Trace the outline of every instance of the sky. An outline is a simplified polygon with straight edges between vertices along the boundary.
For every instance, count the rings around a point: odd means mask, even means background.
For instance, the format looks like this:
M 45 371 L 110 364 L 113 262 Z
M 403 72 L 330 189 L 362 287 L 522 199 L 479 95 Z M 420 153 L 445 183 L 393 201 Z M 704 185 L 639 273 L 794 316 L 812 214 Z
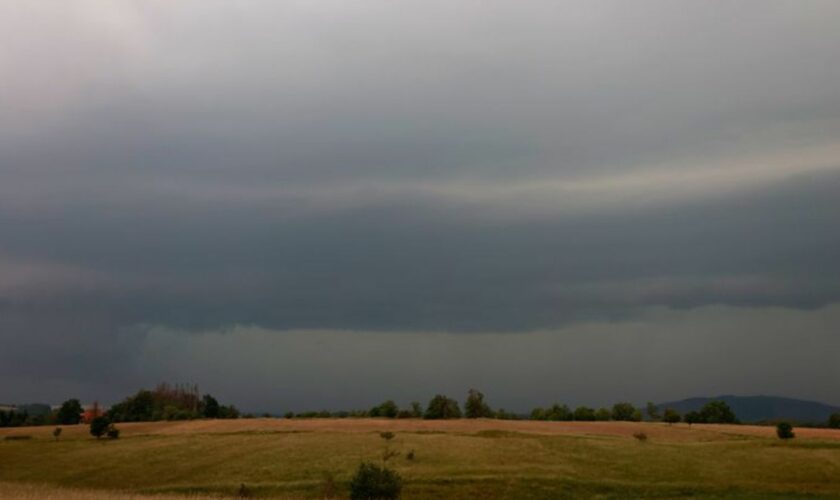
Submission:
M 162 381 L 191 383 L 247 411 L 366 408 L 387 398 L 402 404 L 443 393 L 462 399 L 470 387 L 482 389 L 491 405 L 519 411 L 556 402 L 602 406 L 618 401 L 661 401 L 716 394 L 775 394 L 840 404 L 840 103 L 840 3 L 832 0 L 454 1 L 82 0 L 0 0 L 0 402 L 59 402 L 70 397 L 110 402 Z

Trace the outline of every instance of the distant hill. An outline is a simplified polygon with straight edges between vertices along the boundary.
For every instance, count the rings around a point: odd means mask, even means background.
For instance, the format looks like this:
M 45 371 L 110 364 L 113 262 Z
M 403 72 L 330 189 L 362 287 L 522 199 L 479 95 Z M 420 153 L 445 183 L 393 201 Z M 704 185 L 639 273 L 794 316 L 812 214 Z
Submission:
M 808 423 L 825 424 L 832 413 L 840 412 L 840 407 L 833 406 L 818 402 L 771 396 L 744 396 L 723 395 L 715 397 L 698 397 L 658 404 L 661 411 L 665 408 L 672 408 L 682 413 L 699 410 L 707 403 L 714 400 L 722 400 L 730 406 L 740 421 L 746 423 L 786 419 L 801 423 Z

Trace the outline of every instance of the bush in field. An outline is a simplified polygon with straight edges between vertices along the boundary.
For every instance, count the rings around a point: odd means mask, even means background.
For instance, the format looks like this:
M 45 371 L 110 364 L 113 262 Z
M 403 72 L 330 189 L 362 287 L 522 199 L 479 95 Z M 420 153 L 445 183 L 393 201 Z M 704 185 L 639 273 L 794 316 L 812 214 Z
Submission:
M 109 439 L 118 439 L 120 435 L 120 431 L 117 427 L 110 423 L 107 429 L 106 434 Z
M 90 424 L 90 434 L 98 439 L 102 437 L 107 432 L 109 427 L 111 423 L 107 417 L 103 416 L 98 416 L 93 419 Z
M 575 421 L 592 421 L 596 420 L 596 413 L 594 409 L 589 407 L 584 406 L 580 406 L 574 410 L 573 416 Z
M 389 500 L 399 498 L 402 490 L 402 479 L 398 473 L 386 467 L 380 467 L 372 463 L 361 463 L 351 480 L 350 485 L 350 496 L 351 500 Z
M 637 432 L 633 434 L 634 438 L 641 442 L 643 442 L 647 441 L 648 437 L 646 433 L 642 432 Z
M 621 403 L 616 403 L 613 407 L 611 416 L 613 420 L 620 421 L 631 421 L 635 420 L 636 415 L 637 411 L 635 407 L 630 403 L 624 402 L 619 402 Z
M 832 414 L 831 414 L 828 420 L 828 427 L 838 429 L 840 429 L 840 413 L 834 413 Z
M 452 419 L 461 418 L 461 411 L 457 401 L 454 400 L 442 395 L 436 395 L 428 404 L 424 417 L 426 419 Z
M 465 403 L 465 418 L 492 418 L 493 413 L 489 405 L 485 403 L 483 393 L 475 389 L 470 389 L 468 392 L 468 396 Z
M 56 417 L 56 423 L 63 425 L 73 425 L 78 424 L 81 420 L 81 416 L 84 411 L 78 399 L 69 399 L 63 403 L 57 412 Z
M 784 440 L 791 439 L 795 437 L 793 430 L 793 426 L 788 422 L 779 422 L 776 427 L 777 435 L 779 438 Z
M 663 417 L 663 421 L 669 424 L 678 423 L 681 419 L 680 414 L 675 410 L 671 408 L 667 408 L 664 412 Z

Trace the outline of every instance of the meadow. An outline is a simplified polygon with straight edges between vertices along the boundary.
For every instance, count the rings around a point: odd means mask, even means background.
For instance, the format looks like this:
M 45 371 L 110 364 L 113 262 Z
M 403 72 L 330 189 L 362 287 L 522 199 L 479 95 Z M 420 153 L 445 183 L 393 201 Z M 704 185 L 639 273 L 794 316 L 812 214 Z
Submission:
M 253 497 L 302 498 L 346 497 L 348 481 L 360 461 L 381 461 L 386 444 L 379 432 L 390 431 L 396 435 L 387 446 L 401 453 L 387 462 L 404 477 L 404 499 L 457 498 L 757 498 L 840 498 L 840 430 L 796 429 L 797 438 L 783 443 L 770 427 L 722 425 L 696 425 L 635 422 L 554 422 L 475 420 L 326 419 L 322 420 L 244 419 L 120 424 L 121 439 L 98 441 L 89 436 L 87 425 L 67 426 L 57 441 L 52 436 L 53 427 L 39 427 L 0 429 L 0 497 L 15 499 L 65 498 L 72 499 L 138 498 L 139 494 L 167 498 L 236 496 L 243 484 Z M 31 436 L 27 439 L 6 439 L 10 436 Z M 647 439 L 633 437 L 643 432 Z

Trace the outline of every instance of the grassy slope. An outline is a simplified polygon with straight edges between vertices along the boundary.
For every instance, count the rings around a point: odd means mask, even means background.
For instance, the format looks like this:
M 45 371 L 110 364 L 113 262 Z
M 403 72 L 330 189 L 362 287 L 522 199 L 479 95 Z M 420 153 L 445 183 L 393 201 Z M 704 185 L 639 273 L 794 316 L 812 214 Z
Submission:
M 323 496 L 325 474 L 333 474 L 341 492 L 360 460 L 377 460 L 385 445 L 376 430 L 395 430 L 398 434 L 391 447 L 404 451 L 416 450 L 414 462 L 400 456 L 390 462 L 406 479 L 406 498 L 461 498 L 656 497 L 667 498 L 683 496 L 765 498 L 772 495 L 817 494 L 840 498 L 840 432 L 806 435 L 786 444 L 768 435 L 768 429 L 722 426 L 670 427 L 662 424 L 626 423 L 559 424 L 532 422 L 439 422 L 364 420 L 291 422 L 270 420 L 123 425 L 124 437 L 119 440 L 97 442 L 85 435 L 84 427 L 68 428 L 59 442 L 52 441 L 47 428 L 4 430 L 0 435 L 33 434 L 29 441 L 0 441 L 0 481 L 8 483 L 45 483 L 62 487 L 103 489 L 137 493 L 190 493 L 233 494 L 242 482 L 260 496 Z M 631 433 L 641 430 L 651 436 L 647 442 L 637 442 Z

